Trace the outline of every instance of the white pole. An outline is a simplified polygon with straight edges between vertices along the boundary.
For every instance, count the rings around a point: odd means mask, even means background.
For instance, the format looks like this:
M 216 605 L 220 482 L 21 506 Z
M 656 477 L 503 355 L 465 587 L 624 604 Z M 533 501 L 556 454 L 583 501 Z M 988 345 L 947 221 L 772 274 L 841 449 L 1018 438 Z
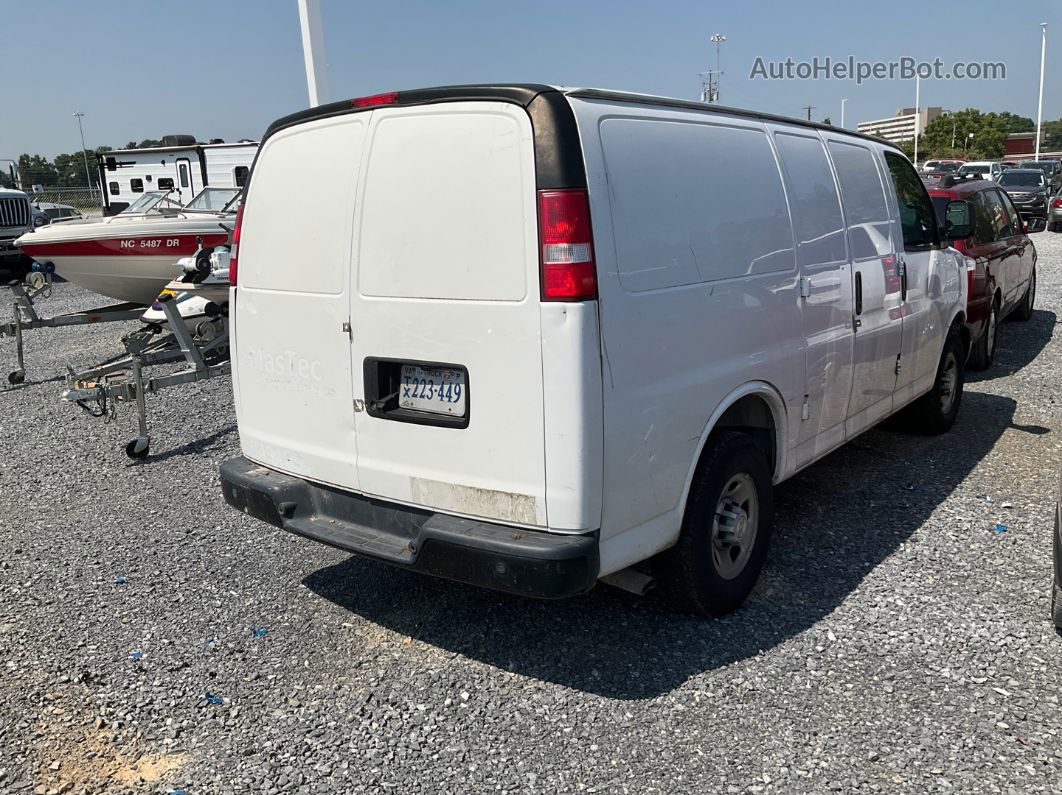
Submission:
M 916 73 L 916 86 L 915 109 L 914 142 L 914 163 L 917 168 L 918 161 L 918 140 L 920 132 L 920 78 Z
M 82 147 L 82 151 L 86 173 L 87 185 L 91 194 L 93 185 L 90 173 L 81 119 L 85 114 L 79 111 L 75 111 L 73 115 L 77 118 Z
M 845 128 L 845 103 L 847 102 L 847 98 L 842 98 L 841 103 L 840 126 L 841 128 Z
M 1046 40 L 1047 22 L 1041 22 L 1042 36 L 1042 40 L 1039 93 L 1036 134 L 1035 151 L 1035 159 L 1039 161 L 1040 155 L 1040 149 L 1042 122 L 1043 95 L 1046 55 Z
M 301 33 L 310 105 L 314 107 L 329 101 L 329 92 L 323 33 L 321 23 L 320 0 L 298 0 Z

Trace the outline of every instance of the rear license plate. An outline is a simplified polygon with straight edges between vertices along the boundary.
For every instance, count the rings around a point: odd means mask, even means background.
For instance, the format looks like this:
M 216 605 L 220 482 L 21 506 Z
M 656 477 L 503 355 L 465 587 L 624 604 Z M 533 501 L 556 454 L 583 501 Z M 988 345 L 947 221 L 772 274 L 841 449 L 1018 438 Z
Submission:
M 455 416 L 464 416 L 466 411 L 467 389 L 464 371 L 455 368 L 425 367 L 417 365 L 401 365 L 401 382 L 399 390 L 399 407 L 415 410 Z

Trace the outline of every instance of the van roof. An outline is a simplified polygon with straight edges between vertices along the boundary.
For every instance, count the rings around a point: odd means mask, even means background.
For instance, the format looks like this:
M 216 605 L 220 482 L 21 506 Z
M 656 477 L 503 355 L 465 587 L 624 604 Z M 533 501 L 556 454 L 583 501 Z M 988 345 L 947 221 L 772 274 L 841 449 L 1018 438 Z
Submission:
M 538 84 L 474 84 L 445 86 L 397 91 L 398 101 L 387 104 L 403 106 L 474 100 L 498 101 L 514 103 L 526 107 L 540 94 L 557 93 L 578 98 L 596 99 L 688 109 L 782 123 L 841 133 L 875 142 L 901 151 L 898 146 L 886 140 L 854 131 L 806 120 L 756 111 L 661 96 L 591 88 L 569 88 Z M 303 110 L 280 118 L 270 125 L 264 138 L 268 138 L 275 131 L 303 121 L 367 109 L 352 107 L 352 100 L 343 100 Z

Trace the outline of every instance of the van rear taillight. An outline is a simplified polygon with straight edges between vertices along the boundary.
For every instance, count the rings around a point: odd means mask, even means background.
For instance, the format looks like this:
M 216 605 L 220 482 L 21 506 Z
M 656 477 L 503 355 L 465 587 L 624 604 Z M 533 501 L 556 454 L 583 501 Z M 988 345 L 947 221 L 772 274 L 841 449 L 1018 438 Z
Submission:
M 1062 197 L 1053 199 L 1051 204 L 1052 208 L 1062 208 Z
M 351 106 L 355 108 L 362 108 L 393 104 L 397 104 L 399 99 L 399 95 L 396 91 L 389 93 L 384 93 L 352 99 Z
M 229 284 L 236 287 L 238 281 L 237 272 L 238 262 L 237 264 L 239 242 L 241 235 L 242 224 L 245 206 L 241 204 L 237 212 L 230 251 L 229 266 Z
M 596 298 L 597 293 L 596 270 L 594 261 L 588 195 L 586 189 L 540 190 L 538 196 L 542 301 L 570 301 Z

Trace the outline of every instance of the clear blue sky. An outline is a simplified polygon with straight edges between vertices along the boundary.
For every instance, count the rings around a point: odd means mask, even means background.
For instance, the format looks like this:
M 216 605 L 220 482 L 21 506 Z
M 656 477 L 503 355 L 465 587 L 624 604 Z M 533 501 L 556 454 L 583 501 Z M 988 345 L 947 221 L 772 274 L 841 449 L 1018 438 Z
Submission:
M 924 60 L 1002 60 L 1008 67 L 1007 81 L 922 81 L 922 105 L 1015 112 L 1035 118 L 1040 46 L 1040 21 L 1050 22 L 1044 119 L 1062 117 L 1062 5 L 1056 0 L 1023 0 L 1013 3 L 895 0 L 889 3 L 701 1 L 555 0 L 452 0 L 445 2 L 322 0 L 322 10 L 333 99 L 399 89 L 462 82 L 537 82 L 610 88 L 697 98 L 700 73 L 716 60 L 708 35 L 724 33 L 722 103 L 789 115 L 803 115 L 802 105 L 814 104 L 813 118 L 839 120 L 840 99 L 847 96 L 846 124 L 892 114 L 898 107 L 914 105 L 914 81 L 841 82 L 832 80 L 777 82 L 749 81 L 748 76 L 757 55 L 769 59 L 824 57 L 892 60 L 905 54 Z M 0 158 L 31 152 L 49 156 L 79 148 L 73 110 L 83 110 L 87 145 L 112 145 L 175 132 L 221 138 L 260 137 L 270 120 L 308 105 L 295 0 L 183 0 L 176 2 L 99 0 L 43 3 L 5 1 L 0 19 L 0 74 L 5 75 L 0 107 Z

